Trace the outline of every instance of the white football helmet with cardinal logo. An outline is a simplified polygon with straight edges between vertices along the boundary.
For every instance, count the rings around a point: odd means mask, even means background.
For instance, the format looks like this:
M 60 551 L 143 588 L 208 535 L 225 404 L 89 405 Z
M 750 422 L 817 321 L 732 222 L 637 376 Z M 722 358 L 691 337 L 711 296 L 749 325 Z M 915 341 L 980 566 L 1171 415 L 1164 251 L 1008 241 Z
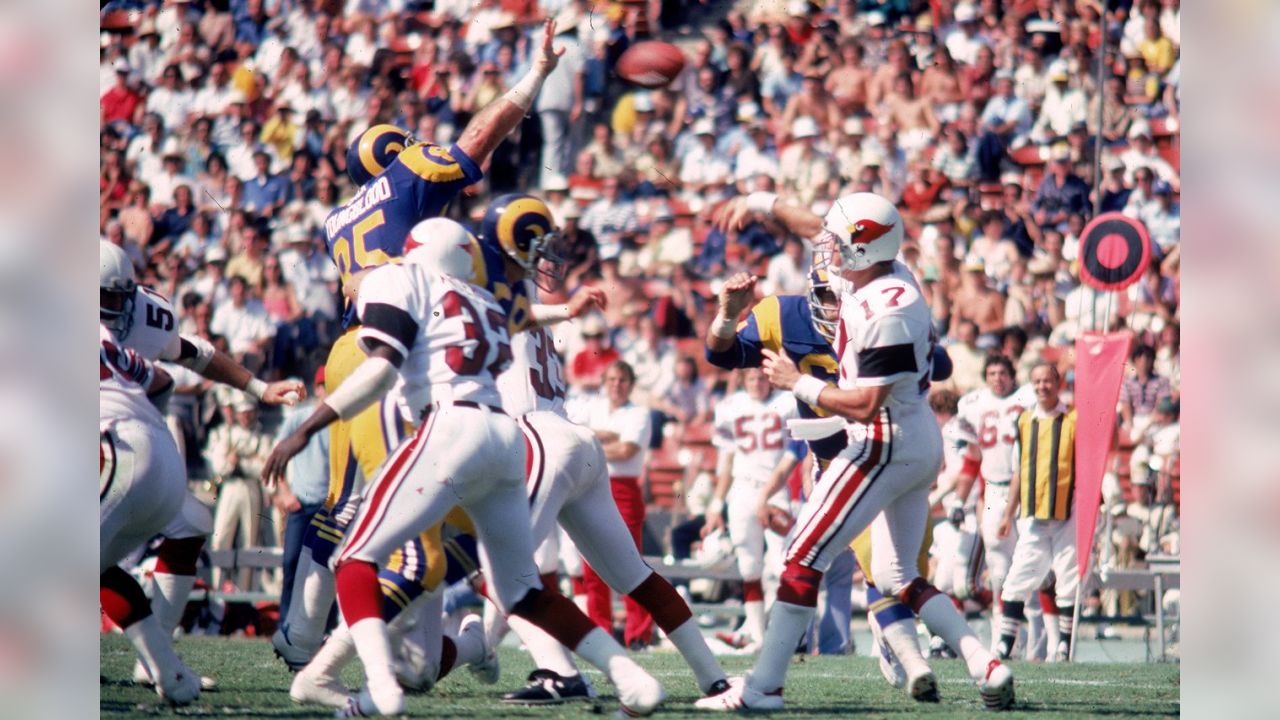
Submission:
M 840 252 L 840 270 L 863 270 L 878 262 L 891 261 L 897 257 L 904 238 L 903 223 L 899 212 L 890 201 L 873 193 L 855 193 L 839 198 L 825 215 L 821 242 L 826 252 Z

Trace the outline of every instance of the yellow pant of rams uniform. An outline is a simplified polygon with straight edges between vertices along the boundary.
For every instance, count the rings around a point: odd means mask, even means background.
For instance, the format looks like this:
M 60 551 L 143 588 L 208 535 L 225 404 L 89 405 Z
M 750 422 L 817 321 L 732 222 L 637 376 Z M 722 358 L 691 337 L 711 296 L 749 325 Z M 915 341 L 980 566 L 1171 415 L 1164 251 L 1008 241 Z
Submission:
M 411 431 L 410 425 L 403 420 L 393 399 L 384 398 L 348 421 L 339 420 L 330 425 L 330 483 L 323 510 L 317 514 L 308 537 L 313 554 L 318 562 L 326 562 L 341 540 L 355 512 L 360 496 L 355 492 L 358 481 L 373 478 L 388 455 Z M 445 574 L 446 560 L 441 535 L 441 526 L 437 524 L 393 554 L 383 566 L 383 574 L 399 575 L 409 584 L 416 584 L 428 590 L 437 587 Z M 366 355 L 358 345 L 356 327 L 351 327 L 333 344 L 325 368 L 325 390 L 331 394 L 364 360 Z M 475 533 L 471 521 L 461 509 L 455 508 L 446 518 L 446 522 L 469 533 Z M 384 593 L 402 607 L 401 597 L 384 582 Z

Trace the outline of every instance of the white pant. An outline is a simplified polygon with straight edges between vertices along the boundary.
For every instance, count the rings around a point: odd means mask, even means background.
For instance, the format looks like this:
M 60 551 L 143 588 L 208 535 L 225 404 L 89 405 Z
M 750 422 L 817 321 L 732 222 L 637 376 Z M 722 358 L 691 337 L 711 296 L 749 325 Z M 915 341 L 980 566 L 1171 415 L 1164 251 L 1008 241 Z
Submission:
M 969 597 L 972 558 L 977 544 L 976 519 L 971 515 L 967 515 L 965 520 L 958 529 L 947 521 L 940 522 L 933 528 L 933 546 L 930 553 L 935 559 L 934 576 L 932 582 L 939 590 L 961 599 Z
M 263 494 L 260 482 L 255 478 L 228 477 L 221 482 L 214 514 L 210 550 L 217 551 L 260 545 L 263 514 Z M 244 591 L 251 590 L 253 573 L 249 568 L 241 568 L 232 574 L 236 587 Z M 212 576 L 215 587 L 221 586 L 224 576 L 223 568 L 215 567 Z
M 534 541 L 540 543 L 556 536 L 557 521 L 589 565 L 609 587 L 621 594 L 628 594 L 651 574 L 652 570 L 643 560 L 613 498 L 602 447 L 590 430 L 549 411 L 525 414 L 518 422 L 529 441 L 531 456 L 527 485 Z
M 100 573 L 116 565 L 133 550 L 161 531 L 182 506 L 185 489 L 185 468 L 168 428 L 135 420 L 124 420 L 115 423 L 100 437 Z
M 1018 521 L 1019 535 L 1011 566 L 1000 597 L 1004 601 L 1025 601 L 1042 586 L 1050 570 L 1054 571 L 1056 582 L 1055 592 L 1060 605 L 1073 604 L 1078 582 L 1076 546 L 1076 520 L 1073 516 L 1067 520 L 1040 520 L 1033 518 L 1024 518 Z
M 764 485 L 744 478 L 734 478 L 727 497 L 727 528 L 733 545 L 739 571 L 744 580 L 757 580 L 762 578 L 767 564 L 775 570 L 772 574 L 775 578 L 781 573 L 777 569 L 781 562 L 784 538 L 761 525 L 756 510 L 760 489 Z M 788 495 L 785 487 L 770 498 L 770 504 L 789 511 Z
M 928 495 L 942 462 L 942 441 L 935 417 L 923 405 L 910 413 L 882 409 L 877 418 L 850 435 L 849 443 L 822 474 L 800 513 L 788 544 L 785 560 L 824 572 L 862 530 L 871 525 L 874 551 L 872 572 L 881 591 L 887 596 L 899 591 L 919 575 L 917 558 L 929 512 Z
M 535 547 L 530 530 L 529 505 L 524 489 L 524 440 L 515 422 L 504 414 L 489 409 L 452 405 L 434 406 L 415 433 L 397 447 L 368 486 L 338 555 L 337 564 L 354 558 L 376 564 L 384 561 L 393 551 L 443 519 L 454 506 L 461 506 L 475 523 L 480 548 L 480 558 L 497 604 L 506 613 L 530 590 L 542 587 L 532 555 Z
M 1009 500 L 1010 487 L 1006 485 L 996 485 L 986 484 L 982 500 L 984 504 L 980 530 L 984 548 L 984 556 L 991 588 L 994 592 L 1000 588 L 1009 572 L 1018 536 L 1018 528 L 1011 528 L 1009 534 L 1004 538 L 999 538 L 998 529 Z
M 161 533 L 165 538 L 180 539 L 209 536 L 213 530 L 213 516 L 209 508 L 188 490 L 185 494 L 180 510 L 166 526 L 162 529 Z M 185 472 L 182 476 L 185 486 Z

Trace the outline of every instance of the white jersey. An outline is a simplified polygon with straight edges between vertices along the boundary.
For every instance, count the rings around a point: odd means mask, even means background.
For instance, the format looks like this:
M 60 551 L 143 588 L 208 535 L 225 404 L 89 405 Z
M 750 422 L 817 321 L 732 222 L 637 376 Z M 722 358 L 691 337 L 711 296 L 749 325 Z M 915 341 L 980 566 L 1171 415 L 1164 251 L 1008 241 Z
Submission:
M 875 279 L 863 287 L 843 294 L 835 347 L 840 360 L 839 388 L 851 388 L 890 385 L 891 389 L 883 406 L 892 412 L 914 413 L 927 408 L 925 401 L 930 381 L 933 337 L 931 312 L 911 273 L 902 264 L 895 264 L 893 272 Z
M 1030 385 L 1026 385 L 1005 397 L 997 397 L 989 388 L 983 387 L 970 392 L 959 400 L 957 417 L 964 432 L 976 438 L 981 454 L 981 475 L 985 483 L 1005 484 L 1011 480 L 1013 473 L 1011 456 L 1016 437 L 1016 419 L 1024 409 L 1035 405 L 1034 391 Z
M 506 316 L 491 293 L 465 281 L 443 275 L 421 264 L 386 264 L 373 270 L 361 284 L 357 308 L 361 323 L 357 336 L 362 345 L 373 339 L 391 346 L 405 357 L 400 369 L 403 400 L 417 417 L 431 402 L 466 401 L 497 407 L 502 404 L 495 380 L 508 367 L 512 358 Z
M 938 484 L 939 488 L 954 488 L 955 481 L 963 466 L 967 447 L 977 444 L 978 440 L 966 422 L 957 416 L 951 418 L 941 428 L 944 455 L 943 468 L 940 474 Z M 976 505 L 978 487 L 976 483 L 968 498 L 960 498 L 967 510 Z
M 512 365 L 498 378 L 498 387 L 502 396 L 504 410 L 514 417 L 537 411 L 551 412 L 566 418 L 565 403 L 568 388 L 563 367 L 554 348 L 554 340 L 549 330 L 545 328 L 535 327 L 519 333 L 511 338 L 513 358 Z
M 100 323 L 100 424 L 104 429 L 116 421 L 127 420 L 136 420 L 164 427 L 165 421 L 159 411 L 147 396 L 147 390 L 155 376 L 155 367 L 138 353 L 119 344 L 110 330 Z
M 641 450 L 627 460 L 612 460 L 606 461 L 610 477 L 638 477 L 642 475 L 648 451 L 652 426 L 648 408 L 629 403 L 617 408 L 612 408 L 608 398 L 602 393 L 581 404 L 580 417 L 574 419 L 594 431 L 604 430 L 616 434 L 621 442 L 635 443 Z
M 162 295 L 148 288 L 139 286 L 135 295 L 132 323 L 129 332 L 123 340 L 123 344 L 151 361 L 162 360 L 173 361 L 178 359 L 181 351 L 181 341 L 176 314 L 170 301 Z
M 788 436 L 786 421 L 798 416 L 794 395 L 787 392 L 773 391 L 765 400 L 756 400 L 744 391 L 740 391 L 716 405 L 714 417 L 714 444 L 720 449 L 733 452 L 732 476 L 736 480 L 742 479 L 758 484 L 765 483 L 786 452 Z

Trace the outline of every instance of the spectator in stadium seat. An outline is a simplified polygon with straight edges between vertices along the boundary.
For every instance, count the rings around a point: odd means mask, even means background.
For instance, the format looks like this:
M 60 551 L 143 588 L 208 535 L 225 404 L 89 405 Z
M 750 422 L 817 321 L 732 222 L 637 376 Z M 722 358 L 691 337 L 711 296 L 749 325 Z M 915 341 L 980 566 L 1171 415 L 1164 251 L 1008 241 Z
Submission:
M 779 161 L 779 184 L 781 192 L 792 194 L 803 206 L 812 203 L 819 193 L 826 191 L 828 183 L 836 176 L 829 155 L 815 147 L 819 129 L 813 118 L 802 115 L 795 120 L 790 129 L 792 144 L 782 151 Z
M 681 161 L 679 178 L 682 193 L 694 197 L 700 197 L 712 186 L 721 182 L 730 177 L 732 172 L 728 160 L 716 150 L 716 126 L 711 118 L 701 118 L 693 123 L 691 130 L 697 141 Z
M 962 64 L 975 64 L 979 48 L 984 47 L 990 48 L 990 41 L 979 32 L 979 26 L 977 9 L 972 3 L 965 1 L 954 6 L 953 15 L 956 26 L 946 37 L 945 44 L 952 56 L 958 62 Z
M 1022 257 L 1029 258 L 1041 241 L 1042 233 L 1032 217 L 1030 205 L 1025 199 L 1022 175 L 1015 172 L 1003 175 L 1001 179 L 1002 191 L 1000 211 L 1005 225 L 1003 235 L 1013 241 Z
M 799 295 L 808 293 L 811 254 L 805 248 L 802 242 L 797 237 L 788 237 L 783 241 L 782 252 L 770 259 L 761 292 L 767 295 Z
M 244 208 L 265 218 L 272 218 L 290 197 L 291 186 L 287 177 L 271 173 L 271 156 L 266 150 L 258 150 L 252 155 L 256 173 L 254 177 L 244 182 L 242 193 Z
M 1152 414 L 1160 401 L 1171 398 L 1172 388 L 1169 379 L 1154 372 L 1155 349 L 1148 345 L 1138 345 L 1131 354 L 1133 372 L 1122 381 L 1119 400 L 1121 425 L 1122 431 L 1135 440 L 1140 437 L 1150 423 Z
M 1038 143 L 1049 142 L 1066 136 L 1075 124 L 1085 122 L 1086 118 L 1087 99 L 1081 89 L 1071 87 L 1069 73 L 1065 62 L 1058 60 L 1049 67 L 1048 76 L 1051 84 L 1046 93 L 1038 115 L 1029 134 L 1031 140 Z
M 840 44 L 836 67 L 828 74 L 824 83 L 824 89 L 835 102 L 837 109 L 842 116 L 850 118 L 866 111 L 868 88 L 872 73 L 864 64 L 864 53 L 861 45 L 854 38 L 845 38 Z
M 242 364 L 251 369 L 260 368 L 274 336 L 274 329 L 260 301 L 250 296 L 249 286 L 244 277 L 232 276 L 228 282 L 228 298 L 215 309 L 210 326 L 212 332 L 226 337 L 229 345 L 229 351 Z
M 1153 139 L 1150 124 L 1143 119 L 1132 123 L 1129 133 L 1130 146 L 1120 157 L 1126 168 L 1126 180 L 1132 182 L 1138 168 L 1150 168 L 1158 178 L 1170 184 L 1174 190 L 1180 192 L 1180 181 L 1177 173 L 1172 167 L 1159 153 Z
M 1146 227 L 1159 257 L 1165 257 L 1180 241 L 1180 205 L 1173 200 L 1173 190 L 1169 183 L 1161 180 L 1153 184 L 1155 202 L 1146 206 L 1138 217 Z
M 269 241 L 261 226 L 256 220 L 248 220 L 241 229 L 241 251 L 232 257 L 227 266 L 228 278 L 243 277 L 251 288 L 261 288 L 263 270 L 269 247 Z
M 563 19 L 557 18 L 557 46 L 566 48 L 554 70 L 546 79 L 536 101 L 536 107 L 541 125 L 543 139 L 541 183 L 545 183 L 553 174 L 568 176 L 572 167 L 572 131 L 583 111 L 584 93 L 584 58 L 580 43 L 574 38 L 564 36 L 577 30 L 578 18 L 576 13 Z
M 1054 227 L 1064 223 L 1069 215 L 1075 213 L 1087 214 L 1090 210 L 1089 201 L 1089 187 L 1077 176 L 1072 172 L 1070 150 L 1064 145 L 1055 145 L 1051 152 L 1049 171 L 1042 180 L 1032 202 L 1033 216 L 1037 224 L 1042 228 Z
M 141 95 L 135 91 L 130 82 L 131 67 L 125 59 L 116 60 L 114 67 L 115 77 L 115 85 L 100 97 L 100 120 L 102 125 L 113 123 L 133 124 L 135 112 L 142 102 Z
M 966 262 L 975 266 L 980 265 L 984 267 L 986 274 L 997 288 L 1003 288 L 1008 282 L 1013 266 L 1020 258 L 1017 246 L 1005 233 L 1006 228 L 1005 219 L 999 211 L 991 210 L 983 214 L 979 228 L 981 232 L 972 242 Z
M 602 254 L 615 254 L 621 251 L 624 238 L 635 232 L 639 224 L 634 203 L 622 197 L 619 178 L 604 178 L 600 185 L 602 196 L 585 209 L 580 225 L 593 234 L 597 240 Z
M 566 364 L 566 378 L 571 387 L 584 391 L 596 391 L 602 383 L 605 371 L 612 363 L 621 358 L 616 350 L 606 345 L 606 326 L 599 316 L 594 314 L 587 317 L 582 324 L 583 347 Z
M 1014 77 L 1008 70 L 1000 70 L 995 77 L 995 94 L 987 101 L 980 118 L 980 136 L 977 153 L 981 180 L 988 182 L 997 182 L 1007 149 L 1024 137 L 1031 127 L 1032 119 L 1025 101 L 1014 94 Z
M 965 261 L 960 287 L 956 292 L 953 299 L 952 326 L 958 321 L 973 321 L 982 334 L 995 333 L 1003 327 L 1004 299 L 1002 295 L 990 286 L 985 268 L 979 256 L 972 256 Z

